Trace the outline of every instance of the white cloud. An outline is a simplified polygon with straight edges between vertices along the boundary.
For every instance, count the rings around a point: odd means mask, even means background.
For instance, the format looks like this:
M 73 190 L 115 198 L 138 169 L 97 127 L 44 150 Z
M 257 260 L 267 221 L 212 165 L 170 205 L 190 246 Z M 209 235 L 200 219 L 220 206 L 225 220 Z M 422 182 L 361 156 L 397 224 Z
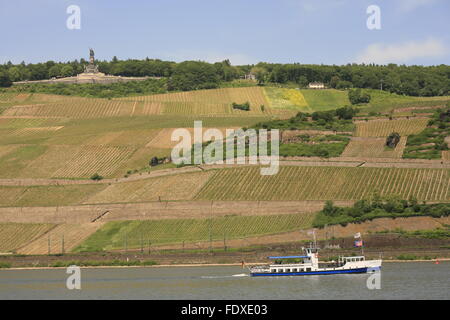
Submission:
M 412 11 L 422 6 L 432 5 L 439 1 L 440 0 L 398 0 L 400 10 L 405 11 Z
M 356 57 L 356 62 L 361 63 L 373 63 L 378 64 L 399 63 L 397 64 L 407 63 L 418 58 L 431 58 L 445 56 L 449 51 L 442 41 L 435 39 L 429 39 L 421 42 L 413 41 L 397 44 L 389 44 L 377 43 L 369 45 L 361 54 Z

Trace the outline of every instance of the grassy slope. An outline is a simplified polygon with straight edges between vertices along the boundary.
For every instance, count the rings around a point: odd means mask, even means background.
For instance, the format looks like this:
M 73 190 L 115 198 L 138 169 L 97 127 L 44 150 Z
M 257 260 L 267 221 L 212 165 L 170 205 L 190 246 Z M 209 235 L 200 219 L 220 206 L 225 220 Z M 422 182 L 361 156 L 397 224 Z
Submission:
M 366 106 L 362 106 L 362 110 L 364 113 L 375 112 L 387 113 L 396 108 L 420 106 L 445 105 L 445 101 L 450 101 L 450 96 L 434 97 L 415 97 L 400 95 L 395 94 L 384 91 L 369 89 L 363 90 L 367 92 L 371 95 L 371 101 Z
M 338 108 L 346 105 L 350 105 L 346 91 L 330 89 L 322 90 L 313 90 L 303 89 L 305 90 L 300 90 L 304 96 L 308 104 L 313 111 L 319 111 L 330 110 Z
M 272 87 L 265 87 L 264 89 L 268 100 L 270 101 L 272 108 L 279 109 L 285 109 L 305 112 L 309 112 L 329 110 L 351 104 L 350 103 L 347 96 L 347 92 L 345 91 L 331 89 L 321 90 L 311 90 L 305 89 L 301 90 Z
M 304 214 L 264 216 L 231 216 L 208 219 L 175 219 L 140 221 L 116 221 L 108 223 L 82 243 L 75 251 L 98 251 L 104 249 L 124 249 L 126 242 L 127 248 L 139 248 L 141 244 L 147 247 L 149 241 L 154 244 L 180 243 L 183 241 L 208 241 L 211 229 L 211 239 L 216 240 L 229 239 L 244 238 L 244 237 L 278 233 L 293 230 L 309 228 L 315 215 L 313 214 Z

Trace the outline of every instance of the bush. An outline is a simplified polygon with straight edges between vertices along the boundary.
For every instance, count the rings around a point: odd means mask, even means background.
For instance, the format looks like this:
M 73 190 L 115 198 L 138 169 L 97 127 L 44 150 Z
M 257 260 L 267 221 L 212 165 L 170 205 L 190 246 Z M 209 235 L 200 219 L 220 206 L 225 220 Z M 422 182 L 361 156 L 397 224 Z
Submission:
M 238 104 L 233 102 L 232 105 L 233 109 L 237 109 L 247 111 L 251 110 L 250 109 L 250 103 L 248 102 L 246 102 L 242 104 Z
M 387 137 L 386 142 L 386 146 L 390 148 L 395 148 L 400 140 L 400 136 L 399 133 L 395 132 L 393 132 Z
M 371 97 L 369 93 L 364 92 L 363 93 L 361 89 L 351 89 L 350 91 L 349 89 L 348 96 L 349 100 L 353 105 L 357 104 L 361 104 L 370 102 Z
M 97 173 L 96 173 L 90 177 L 90 179 L 95 181 L 99 181 L 103 179 L 103 176 L 102 176 Z
M 322 228 L 326 225 L 331 225 L 353 223 L 357 223 L 378 218 L 388 217 L 392 218 L 418 216 L 444 217 L 450 215 L 450 203 L 426 204 L 418 204 L 416 200 L 412 198 L 408 201 L 400 199 L 394 196 L 384 199 L 374 196 L 372 200 L 362 200 L 358 201 L 351 207 L 335 207 L 331 201 L 327 201 L 322 211 L 317 214 L 313 222 L 313 227 Z M 438 236 L 442 236 L 441 232 Z

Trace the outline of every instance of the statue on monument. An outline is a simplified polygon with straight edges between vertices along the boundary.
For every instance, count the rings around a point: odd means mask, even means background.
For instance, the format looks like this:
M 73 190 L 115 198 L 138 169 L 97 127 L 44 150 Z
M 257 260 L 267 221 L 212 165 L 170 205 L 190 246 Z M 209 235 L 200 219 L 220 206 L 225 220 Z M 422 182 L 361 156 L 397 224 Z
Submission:
M 98 73 L 98 68 L 95 64 L 94 50 L 91 47 L 90 49 L 90 53 L 89 64 L 86 66 L 85 67 L 84 73 Z
M 91 47 L 90 49 L 90 64 L 94 64 L 94 59 L 95 61 L 94 56 L 94 51 Z

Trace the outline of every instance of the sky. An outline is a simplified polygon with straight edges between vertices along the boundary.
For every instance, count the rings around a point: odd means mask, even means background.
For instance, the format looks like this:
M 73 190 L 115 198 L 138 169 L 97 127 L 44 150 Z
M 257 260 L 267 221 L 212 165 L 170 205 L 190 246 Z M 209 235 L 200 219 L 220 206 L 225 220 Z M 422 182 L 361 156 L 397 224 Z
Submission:
M 121 59 L 142 59 L 147 57 L 173 61 L 198 60 L 213 62 L 229 59 L 233 65 L 254 64 L 262 61 L 276 63 L 333 64 L 362 63 L 422 65 L 450 64 L 450 1 L 446 0 L 129 0 L 0 0 L 0 62 L 27 63 L 43 62 L 48 60 L 65 61 L 89 57 L 89 47 L 94 48 L 98 60 L 110 60 L 114 55 Z M 368 29 L 367 22 L 373 14 L 366 11 L 371 4 L 380 8 L 380 29 Z M 72 4 L 80 8 L 80 29 L 67 28 L 67 20 L 74 22 L 71 10 L 68 14 L 67 10 Z

